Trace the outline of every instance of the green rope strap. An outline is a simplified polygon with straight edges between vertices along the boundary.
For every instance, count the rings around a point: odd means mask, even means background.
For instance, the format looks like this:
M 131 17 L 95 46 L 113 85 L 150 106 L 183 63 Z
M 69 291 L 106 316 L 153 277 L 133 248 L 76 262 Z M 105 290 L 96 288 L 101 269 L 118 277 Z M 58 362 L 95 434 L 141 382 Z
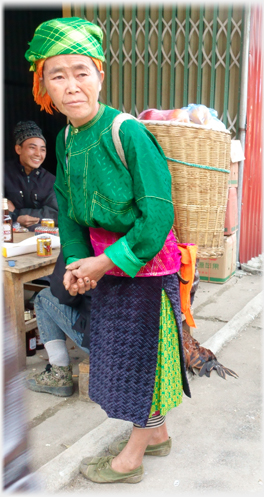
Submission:
M 167 157 L 166 158 L 167 160 L 175 162 L 189 166 L 190 166 L 203 169 L 218 171 L 219 172 L 230 173 L 230 171 L 226 169 L 213 167 L 201 165 L 189 163 L 182 161 L 174 159 Z

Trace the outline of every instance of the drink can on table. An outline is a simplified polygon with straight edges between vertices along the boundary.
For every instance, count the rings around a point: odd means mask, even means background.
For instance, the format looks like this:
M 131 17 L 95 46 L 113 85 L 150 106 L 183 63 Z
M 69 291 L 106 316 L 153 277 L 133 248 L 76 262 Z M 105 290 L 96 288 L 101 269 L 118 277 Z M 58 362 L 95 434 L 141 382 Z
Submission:
M 37 238 L 37 255 L 43 257 L 51 256 L 52 254 L 52 249 L 51 238 L 45 235 L 42 236 Z
M 45 218 L 41 220 L 41 226 L 51 227 L 55 227 L 55 221 L 52 219 Z

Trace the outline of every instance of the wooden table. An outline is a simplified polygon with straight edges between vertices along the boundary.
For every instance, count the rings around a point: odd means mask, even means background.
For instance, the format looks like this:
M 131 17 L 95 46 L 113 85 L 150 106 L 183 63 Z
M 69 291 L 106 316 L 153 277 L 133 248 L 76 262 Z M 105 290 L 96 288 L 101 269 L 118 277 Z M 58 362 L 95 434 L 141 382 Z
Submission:
M 39 257 L 36 252 L 23 255 L 6 258 L 2 257 L 2 267 L 4 274 L 4 292 L 6 313 L 10 320 L 10 324 L 15 332 L 17 339 L 19 366 L 21 370 L 26 367 L 26 354 L 25 333 L 37 327 L 36 318 L 24 322 L 24 285 L 28 282 L 49 275 L 53 272 L 60 250 L 61 249 L 57 248 L 52 250 L 52 256 L 46 257 Z M 18 242 L 30 236 L 34 236 L 34 233 L 29 232 L 27 233 L 14 233 L 14 243 Z M 8 260 L 16 260 L 14 268 L 8 265 Z

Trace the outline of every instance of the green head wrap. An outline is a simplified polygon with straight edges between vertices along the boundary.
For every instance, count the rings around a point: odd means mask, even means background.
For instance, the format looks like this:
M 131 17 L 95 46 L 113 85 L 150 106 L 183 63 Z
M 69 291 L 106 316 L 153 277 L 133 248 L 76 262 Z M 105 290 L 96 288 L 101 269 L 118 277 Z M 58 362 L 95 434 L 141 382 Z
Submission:
M 25 52 L 25 57 L 31 64 L 30 70 L 36 71 L 35 62 L 40 59 L 45 59 L 54 56 L 64 54 L 80 54 L 95 58 L 103 62 L 105 59 L 102 45 L 103 33 L 100 27 L 84 19 L 75 17 L 69 18 L 62 18 L 50 20 L 39 25 L 35 31 L 32 41 L 29 44 L 29 49 Z

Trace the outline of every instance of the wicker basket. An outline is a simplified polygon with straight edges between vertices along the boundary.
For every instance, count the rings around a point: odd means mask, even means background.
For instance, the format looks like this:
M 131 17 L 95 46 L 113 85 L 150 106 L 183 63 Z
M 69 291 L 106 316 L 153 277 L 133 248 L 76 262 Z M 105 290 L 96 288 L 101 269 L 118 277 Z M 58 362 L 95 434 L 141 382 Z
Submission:
M 154 135 L 161 146 L 167 158 L 175 159 L 184 163 L 179 163 L 168 159 L 168 165 L 172 178 L 172 195 L 175 215 L 173 228 L 178 241 L 182 243 L 192 243 L 198 245 L 197 258 L 218 257 L 224 254 L 224 226 L 228 192 L 228 179 L 230 167 L 230 158 L 231 136 L 229 131 L 217 131 L 205 128 L 204 126 L 174 123 L 170 121 L 142 121 L 150 132 Z M 206 166 L 206 168 L 195 167 L 195 165 Z

